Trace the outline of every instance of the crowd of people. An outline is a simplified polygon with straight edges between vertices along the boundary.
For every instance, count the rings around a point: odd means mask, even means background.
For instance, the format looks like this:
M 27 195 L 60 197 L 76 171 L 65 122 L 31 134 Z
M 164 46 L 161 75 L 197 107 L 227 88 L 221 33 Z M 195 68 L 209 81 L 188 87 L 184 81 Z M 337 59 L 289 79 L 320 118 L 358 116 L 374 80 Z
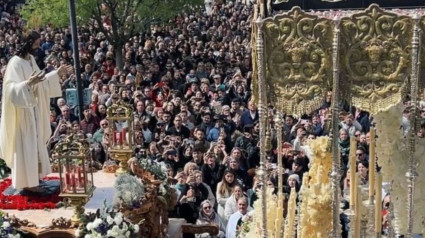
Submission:
M 119 101 L 132 105 L 134 112 L 135 156 L 168 164 L 168 174 L 178 195 L 178 205 L 169 215 L 183 218 L 193 224 L 215 224 L 220 228 L 217 237 L 234 237 L 242 216 L 250 210 L 257 197 L 256 193 L 260 186 L 254 170 L 259 166 L 259 116 L 257 107 L 251 98 L 252 65 L 250 40 L 253 5 L 230 1 L 226 3 L 211 3 L 211 11 L 207 12 L 204 8 L 182 13 L 170 20 L 168 25 L 153 25 L 150 32 L 137 34 L 124 46 L 124 66 L 120 70 L 116 65 L 113 45 L 109 44 L 104 35 L 93 28 L 80 28 L 78 37 L 81 62 L 81 77 L 83 87 L 92 90 L 91 104 L 84 106 L 83 117 L 81 121 L 75 106 L 67 104 L 66 90 L 78 87 L 75 75 L 66 75 L 61 80 L 64 97 L 51 99 L 51 119 L 52 135 L 47 145 L 50 151 L 63 136 L 71 132 L 89 140 L 95 151 L 95 160 L 99 169 L 112 160 L 108 155 L 112 134 L 110 122 L 106 119 L 106 108 Z M 306 141 L 326 134 L 325 126 L 333 93 L 329 90 L 320 109 L 300 118 L 284 114 L 283 136 L 284 146 L 284 191 L 287 195 L 292 187 L 299 190 L 304 172 L 308 171 L 309 159 L 300 148 Z M 354 136 L 358 144 L 356 154 L 358 161 L 357 169 L 362 179 L 362 183 L 367 183 L 369 132 L 371 120 L 367 112 L 348 108 L 341 116 L 341 128 L 339 138 L 343 174 L 348 171 L 349 137 Z M 40 67 L 49 71 L 63 64 L 73 64 L 70 29 L 57 29 L 46 27 L 39 29 L 42 40 L 41 47 L 35 56 Z M 24 23 L 20 17 L 12 0 L 1 0 L 0 5 L 0 62 L 2 76 L 9 59 L 15 55 Z M 268 171 L 276 170 L 276 133 L 272 132 L 272 148 L 268 154 Z M 276 192 L 278 185 L 276 175 L 272 171 L 265 185 Z M 271 105 L 268 115 L 273 116 L 275 110 Z M 423 127 L 418 136 L 424 137 Z M 425 107 L 421 115 L 425 119 Z M 207 233 L 199 237 L 210 237 Z

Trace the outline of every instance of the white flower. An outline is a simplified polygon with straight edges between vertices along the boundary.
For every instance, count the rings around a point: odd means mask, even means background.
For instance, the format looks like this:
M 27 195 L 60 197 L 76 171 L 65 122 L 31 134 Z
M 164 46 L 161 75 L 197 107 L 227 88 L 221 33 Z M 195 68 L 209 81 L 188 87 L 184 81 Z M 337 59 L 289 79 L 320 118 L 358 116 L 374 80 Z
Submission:
M 117 213 L 115 217 L 114 218 L 114 222 L 118 225 L 120 225 L 122 223 L 123 219 L 122 218 L 122 214 L 121 213 Z
M 126 237 L 130 237 L 130 231 L 127 231 L 125 234 Z
M 10 234 L 9 233 L 8 238 L 21 238 L 20 234 L 16 233 L 18 234 L 13 235 L 15 234 Z
M 111 230 L 111 232 L 112 232 L 117 235 L 113 236 L 116 237 L 121 236 L 123 232 L 119 227 L 118 225 L 114 225 Z
M 3 221 L 2 228 L 4 229 L 8 229 L 6 228 L 10 227 L 10 223 L 6 221 L 4 223 Z
M 97 217 L 93 223 L 93 226 L 95 230 L 103 221 L 101 220 L 103 219 L 98 218 Z
M 109 237 L 117 237 L 119 234 L 116 229 L 110 229 L 109 231 L 108 229 L 106 236 Z
M 137 233 L 139 232 L 139 225 L 137 224 L 133 226 L 134 232 Z
M 122 230 L 124 232 L 128 230 L 128 226 L 127 223 L 123 223 Z
M 92 222 L 90 222 L 86 225 L 86 229 L 89 231 L 93 230 L 94 228 L 94 226 Z M 92 238 L 90 237 L 84 237 L 87 238 Z
M 89 234 L 87 234 L 83 237 L 86 238 L 91 238 L 93 237 Z
M 76 229 L 74 235 L 76 236 L 74 237 L 79 237 L 80 235 L 80 229 Z
M 109 214 L 107 217 L 107 223 L 110 225 L 112 225 L 114 221 L 114 220 Z

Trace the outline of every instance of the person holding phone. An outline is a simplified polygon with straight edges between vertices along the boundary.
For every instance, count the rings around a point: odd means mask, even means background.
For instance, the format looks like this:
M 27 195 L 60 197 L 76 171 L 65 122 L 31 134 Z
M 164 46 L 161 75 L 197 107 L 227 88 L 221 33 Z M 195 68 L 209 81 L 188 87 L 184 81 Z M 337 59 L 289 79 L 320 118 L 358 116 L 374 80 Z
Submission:
M 12 168 L 12 184 L 15 189 L 25 189 L 37 192 L 40 192 L 39 179 L 51 172 L 49 158 L 45 143 L 49 140 L 51 134 L 50 119 L 50 98 L 62 96 L 60 78 L 72 72 L 72 66 L 61 65 L 58 69 L 47 74 L 39 69 L 34 58 L 33 54 L 39 49 L 41 40 L 38 32 L 34 31 L 30 31 L 23 38 L 23 43 L 18 50 L 17 55 L 11 58 L 7 66 L 3 82 L 2 109 L 0 133 L 0 155 L 5 161 L 8 166 Z

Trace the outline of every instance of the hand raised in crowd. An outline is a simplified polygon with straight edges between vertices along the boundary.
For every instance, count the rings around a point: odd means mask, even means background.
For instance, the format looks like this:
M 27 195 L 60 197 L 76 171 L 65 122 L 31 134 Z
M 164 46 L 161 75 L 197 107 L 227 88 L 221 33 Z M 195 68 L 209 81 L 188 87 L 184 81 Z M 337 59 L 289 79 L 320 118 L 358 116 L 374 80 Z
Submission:
M 43 71 L 39 71 L 37 74 L 36 71 L 33 71 L 33 72 L 27 82 L 28 86 L 33 86 L 43 81 L 43 80 L 45 76 L 45 72 Z
M 187 178 L 186 183 L 189 184 L 197 182 L 195 181 L 195 177 L 193 173 L 191 173 Z
M 230 158 L 231 157 L 226 155 L 223 159 L 222 164 L 225 165 L 229 162 Z
M 73 72 L 73 66 L 71 65 L 61 65 L 57 70 L 57 72 L 60 78 L 61 78 L 65 75 L 74 73 Z

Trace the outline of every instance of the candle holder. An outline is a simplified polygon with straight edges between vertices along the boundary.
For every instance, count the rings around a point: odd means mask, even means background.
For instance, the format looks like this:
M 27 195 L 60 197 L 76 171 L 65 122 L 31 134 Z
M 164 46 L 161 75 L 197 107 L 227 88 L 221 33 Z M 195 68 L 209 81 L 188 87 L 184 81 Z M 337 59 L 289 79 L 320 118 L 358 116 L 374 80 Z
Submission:
M 116 172 L 117 176 L 124 173 L 128 173 L 128 160 L 132 157 L 133 151 L 133 133 L 133 111 L 132 106 L 120 101 L 108 108 L 106 118 L 109 122 L 111 129 L 113 138 L 111 147 L 109 150 L 111 157 L 119 161 L 119 167 Z
M 83 205 L 87 202 L 92 195 L 95 188 L 93 181 L 92 158 L 92 153 L 90 150 L 89 142 L 78 138 L 78 136 L 71 134 L 56 145 L 54 151 L 58 159 L 58 164 L 60 180 L 60 192 L 59 196 L 64 198 L 65 202 L 71 204 L 74 208 L 74 214 L 71 220 L 73 225 L 77 225 L 81 222 L 80 218 L 84 211 Z

